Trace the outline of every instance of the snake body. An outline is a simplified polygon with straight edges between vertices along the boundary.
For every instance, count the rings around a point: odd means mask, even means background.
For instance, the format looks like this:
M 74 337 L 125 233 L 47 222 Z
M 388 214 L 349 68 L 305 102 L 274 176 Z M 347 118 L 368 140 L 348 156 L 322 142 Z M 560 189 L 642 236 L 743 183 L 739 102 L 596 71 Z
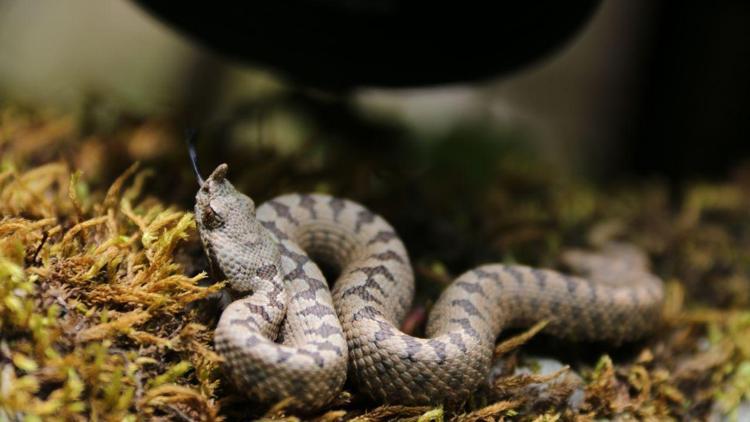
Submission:
M 413 274 L 407 251 L 393 228 L 384 219 L 352 201 L 319 194 L 289 194 L 272 199 L 255 209 L 252 199 L 237 191 L 226 178 L 227 166 L 221 164 L 203 184 L 196 197 L 196 222 L 210 262 L 228 280 L 235 299 L 223 312 L 215 332 L 215 344 L 234 383 L 251 398 L 268 404 L 290 399 L 297 408 L 309 410 L 324 406 L 338 395 L 348 374 L 358 389 L 380 402 L 404 404 L 456 403 L 466 399 L 488 376 L 495 339 L 502 329 L 549 319 L 545 332 L 576 340 L 608 340 L 619 342 L 635 339 L 648 333 L 659 319 L 663 297 L 662 281 L 649 272 L 647 259 L 636 248 L 614 243 L 596 254 L 577 250 L 566 253 L 565 260 L 586 277 L 517 265 L 486 264 L 462 274 L 440 295 L 428 319 L 425 338 L 416 338 L 397 329 L 410 307 L 415 288 Z M 341 272 L 331 291 L 314 260 L 326 262 Z

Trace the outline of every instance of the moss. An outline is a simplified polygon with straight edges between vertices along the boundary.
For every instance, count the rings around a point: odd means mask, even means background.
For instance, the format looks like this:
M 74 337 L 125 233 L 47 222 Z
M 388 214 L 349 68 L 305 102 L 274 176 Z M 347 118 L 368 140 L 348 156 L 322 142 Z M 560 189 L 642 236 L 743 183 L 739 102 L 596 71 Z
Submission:
M 202 320 L 189 305 L 219 290 L 221 283 L 206 287 L 198 286 L 205 274 L 187 277 L 181 265 L 174 261 L 175 250 L 194 234 L 193 215 L 164 206 L 154 199 L 140 199 L 141 180 L 147 173 L 138 174 L 128 190 L 124 189 L 138 167 L 133 166 L 114 182 L 101 201 L 94 201 L 80 194 L 88 190 L 78 174 L 71 174 L 65 164 L 53 163 L 24 172 L 13 170 L 0 187 L 0 196 L 7 199 L 0 224 L 0 324 L 2 355 L 0 399 L 2 416 L 7 419 L 114 420 L 133 420 L 159 414 L 186 414 L 208 420 L 217 420 L 218 406 L 212 396 L 218 385 L 214 371 L 220 359 L 211 351 L 209 328 L 194 322 Z

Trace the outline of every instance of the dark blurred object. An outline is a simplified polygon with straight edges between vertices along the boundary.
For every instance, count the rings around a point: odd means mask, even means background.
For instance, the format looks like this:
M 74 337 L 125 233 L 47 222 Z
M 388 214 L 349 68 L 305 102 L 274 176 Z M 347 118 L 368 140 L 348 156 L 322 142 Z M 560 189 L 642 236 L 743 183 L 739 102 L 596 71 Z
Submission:
M 687 179 L 698 177 L 712 177 L 725 178 L 730 170 L 750 157 L 750 2 L 728 1 L 712 3 L 709 8 L 704 2 L 657 2 L 649 42 L 651 46 L 640 67 L 640 82 L 635 90 L 631 115 L 624 117 L 620 133 L 621 143 L 628 147 L 621 163 L 625 169 L 634 170 L 640 174 L 666 174 L 675 188 Z
M 216 51 L 241 61 L 268 66 L 302 83 L 329 88 L 346 88 L 354 86 L 410 86 L 478 80 L 509 72 L 554 50 L 571 37 L 591 16 L 600 0 L 581 0 L 574 2 L 539 0 L 522 2 L 470 0 L 459 2 L 434 2 L 399 0 L 304 0 L 177 2 L 165 0 L 134 0 L 150 12 Z

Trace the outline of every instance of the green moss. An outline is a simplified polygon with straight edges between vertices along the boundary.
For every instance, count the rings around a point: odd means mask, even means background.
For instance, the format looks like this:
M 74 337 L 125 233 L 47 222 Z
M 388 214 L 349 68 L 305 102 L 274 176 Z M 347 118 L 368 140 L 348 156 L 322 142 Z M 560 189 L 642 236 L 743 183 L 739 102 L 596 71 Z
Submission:
M 68 175 L 66 166 L 54 164 L 15 174 L 0 186 L 0 195 L 16 202 L 14 212 L 0 220 L 0 335 L 3 353 L 9 360 L 1 364 L 0 411 L 5 419 L 35 419 L 86 420 L 94 418 L 121 420 L 170 412 L 163 405 L 187 413 L 214 420 L 219 411 L 211 396 L 217 386 L 215 370 L 219 360 L 210 350 L 208 329 L 198 324 L 174 324 L 174 321 L 200 321 L 188 305 L 217 291 L 221 284 L 201 288 L 198 284 L 206 274 L 188 277 L 174 259 L 176 250 L 194 231 L 194 222 L 191 214 L 169 208 L 151 199 L 138 200 L 141 183 L 137 175 L 130 189 L 121 194 L 128 178 L 135 173 L 135 165 L 113 184 L 101 202 L 91 201 L 78 174 Z M 183 387 L 186 391 L 176 395 L 164 386 Z M 167 350 L 177 352 L 173 358 L 162 358 Z M 201 373 L 198 384 L 190 374 L 197 370 Z M 165 401 L 159 391 L 171 396 Z

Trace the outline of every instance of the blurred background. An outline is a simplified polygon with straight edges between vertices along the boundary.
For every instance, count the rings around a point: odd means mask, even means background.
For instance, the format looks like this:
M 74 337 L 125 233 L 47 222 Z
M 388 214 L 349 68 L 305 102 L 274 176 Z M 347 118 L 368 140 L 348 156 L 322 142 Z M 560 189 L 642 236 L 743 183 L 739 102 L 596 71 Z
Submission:
M 241 64 L 203 47 L 131 2 L 119 0 L 72 0 L 67 2 L 6 0 L 0 3 L 0 100 L 5 104 L 42 106 L 51 110 L 82 111 L 97 124 L 123 118 L 157 120 L 157 127 L 171 134 L 154 140 L 144 135 L 125 149 L 128 159 L 143 159 L 181 136 L 181 128 L 196 128 L 213 143 L 262 142 L 284 150 L 309 140 L 315 131 L 317 143 L 336 138 L 374 150 L 378 142 L 399 142 L 405 132 L 413 142 L 426 142 L 454 134 L 458 128 L 476 127 L 483 133 L 498 132 L 487 141 L 521 137 L 524 147 L 572 172 L 602 180 L 633 175 L 660 176 L 677 185 L 684 177 L 723 177 L 748 155 L 747 130 L 750 114 L 750 3 L 729 1 L 707 7 L 697 2 L 677 3 L 642 0 L 610 0 L 592 8 L 578 27 L 555 47 L 498 76 L 412 88 L 387 89 L 357 86 L 329 89 L 286 74 L 282 68 Z M 522 50 L 530 38 L 497 40 L 498 50 L 491 40 L 476 41 L 486 49 L 477 55 L 502 56 L 511 44 Z M 274 47 L 274 33 L 265 38 L 259 33 L 258 44 Z M 514 18 L 500 15 L 488 18 L 501 26 Z M 329 82 L 348 78 L 330 68 Z M 309 62 L 326 61 L 310 52 Z M 471 40 L 461 40 L 466 49 L 470 49 Z M 540 9 L 539 20 L 549 19 Z M 180 6 L 170 6 L 179 15 Z

